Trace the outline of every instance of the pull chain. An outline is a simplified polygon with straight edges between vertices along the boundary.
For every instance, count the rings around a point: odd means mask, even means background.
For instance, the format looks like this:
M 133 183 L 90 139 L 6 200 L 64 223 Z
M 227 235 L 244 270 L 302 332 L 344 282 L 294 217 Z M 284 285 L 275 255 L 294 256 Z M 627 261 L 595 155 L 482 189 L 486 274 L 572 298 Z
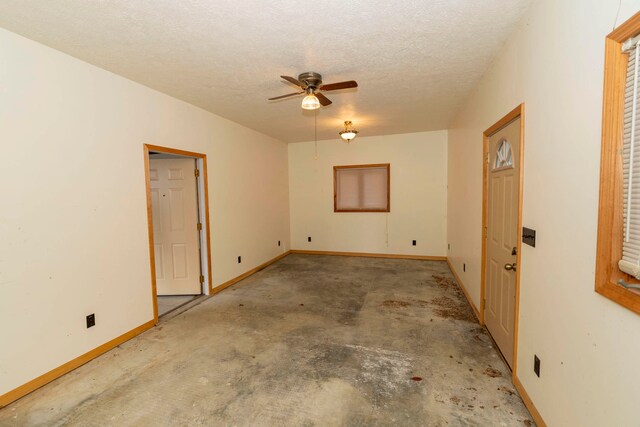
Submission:
M 317 109 L 314 113 L 314 132 L 315 150 L 314 159 L 317 160 L 318 160 L 318 150 L 317 131 L 317 117 L 318 111 Z

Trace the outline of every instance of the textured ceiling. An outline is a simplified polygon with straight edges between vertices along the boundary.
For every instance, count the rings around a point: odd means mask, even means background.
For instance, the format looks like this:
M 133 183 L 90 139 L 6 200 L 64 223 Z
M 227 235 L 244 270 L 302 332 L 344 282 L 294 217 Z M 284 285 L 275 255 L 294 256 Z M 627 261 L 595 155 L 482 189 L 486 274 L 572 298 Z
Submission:
M 350 120 L 366 136 L 445 129 L 459 105 L 485 71 L 529 6 L 530 0 L 408 0 L 404 1 L 330 0 L 316 3 L 287 0 L 92 0 L 0 0 L 0 26 L 286 142 L 313 140 L 314 113 L 300 109 L 301 98 L 270 102 L 266 98 L 293 92 L 294 87 L 281 81 L 279 75 L 297 76 L 301 71 L 321 72 L 325 83 L 353 79 L 358 81 L 359 88 L 326 93 L 334 104 L 319 110 L 318 117 L 318 139 L 336 138 L 344 120 Z

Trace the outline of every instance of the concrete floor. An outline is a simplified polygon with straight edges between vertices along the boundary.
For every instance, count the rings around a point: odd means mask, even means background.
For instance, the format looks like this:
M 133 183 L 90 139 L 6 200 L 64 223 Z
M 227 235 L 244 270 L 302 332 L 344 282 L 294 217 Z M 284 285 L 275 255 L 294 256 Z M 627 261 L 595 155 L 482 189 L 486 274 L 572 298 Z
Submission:
M 162 316 L 183 305 L 201 296 L 199 295 L 174 295 L 170 296 L 157 296 L 158 312 L 158 316 Z
M 1 410 L 0 426 L 40 425 L 45 426 L 165 426 L 187 425 L 272 426 L 327 425 L 530 426 L 534 423 L 511 383 L 509 372 L 494 349 L 490 337 L 477 323 L 445 262 L 300 255 L 290 255 L 273 265 Z

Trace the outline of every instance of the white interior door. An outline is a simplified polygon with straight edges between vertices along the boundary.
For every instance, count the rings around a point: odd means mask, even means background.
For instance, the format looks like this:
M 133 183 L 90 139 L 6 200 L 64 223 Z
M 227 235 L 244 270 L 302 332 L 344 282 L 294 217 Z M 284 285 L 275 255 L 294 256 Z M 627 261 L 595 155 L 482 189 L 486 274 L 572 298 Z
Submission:
M 195 171 L 195 159 L 150 159 L 150 175 L 155 256 L 157 295 L 192 295 L 201 294 L 199 253 L 197 193 Z
M 520 155 L 520 117 L 489 137 L 488 192 L 486 271 L 485 320 L 486 325 L 510 367 L 513 361 L 515 318 L 516 278 L 516 251 L 518 239 L 518 219 Z

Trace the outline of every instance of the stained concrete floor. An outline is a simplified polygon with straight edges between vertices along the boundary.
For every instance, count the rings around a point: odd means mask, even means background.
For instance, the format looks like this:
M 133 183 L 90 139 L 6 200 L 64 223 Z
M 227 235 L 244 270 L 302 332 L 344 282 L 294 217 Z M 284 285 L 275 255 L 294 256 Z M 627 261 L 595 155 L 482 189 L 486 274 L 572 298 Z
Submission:
M 373 425 L 482 426 L 530 426 L 534 423 L 511 383 L 508 372 L 484 329 L 478 325 L 445 262 L 300 255 L 290 255 L 251 277 L 115 349 L 1 410 L 1 426 L 177 426 L 223 425 L 244 426 L 369 426 Z
M 170 296 L 157 296 L 158 315 L 162 316 L 187 303 L 201 296 L 199 295 L 174 295 Z

